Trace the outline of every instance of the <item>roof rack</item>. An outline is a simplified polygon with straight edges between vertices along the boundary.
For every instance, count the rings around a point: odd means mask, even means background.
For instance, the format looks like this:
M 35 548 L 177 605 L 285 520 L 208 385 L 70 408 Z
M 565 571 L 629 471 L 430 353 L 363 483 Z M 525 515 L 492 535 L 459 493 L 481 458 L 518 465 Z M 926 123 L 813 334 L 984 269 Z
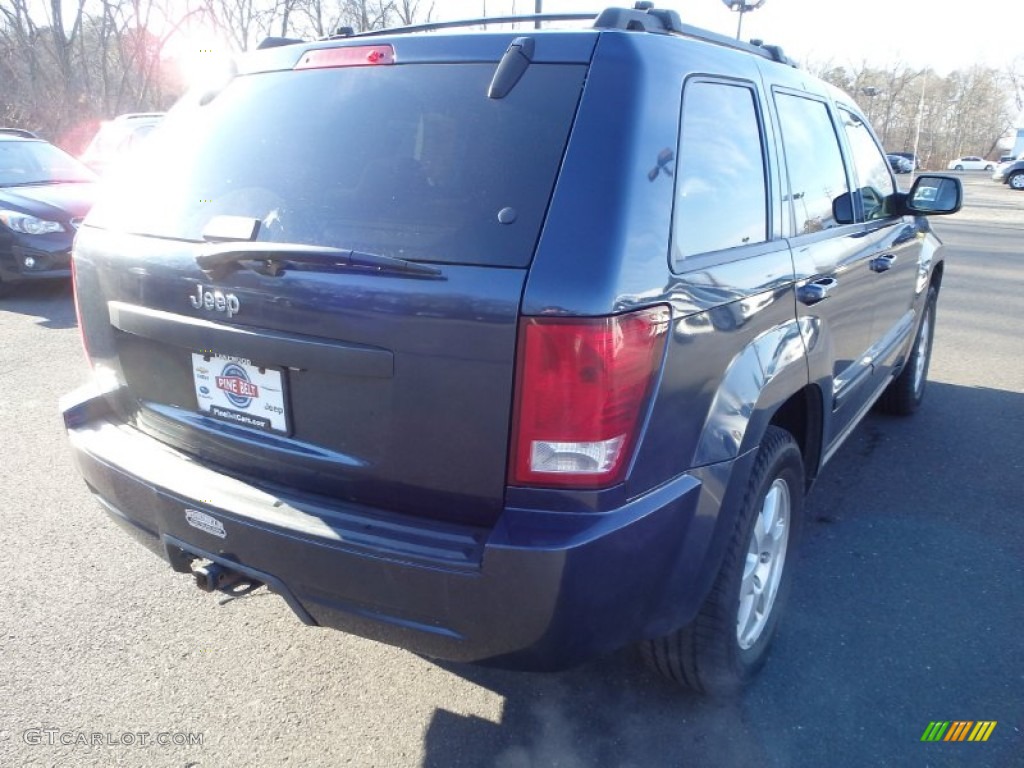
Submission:
M 781 46 L 766 44 L 762 39 L 751 39 L 750 44 L 752 46 L 760 48 L 767 52 L 772 60 L 795 68 L 798 67 L 797 62 L 786 55 Z
M 9 127 L 0 127 L 0 133 L 5 134 L 9 134 L 21 137 L 23 138 L 38 139 L 38 135 L 31 131 L 24 129 Z
M 779 46 L 765 45 L 760 39 L 747 43 L 699 27 L 683 24 L 677 11 L 656 8 L 650 0 L 638 0 L 632 8 L 607 8 L 598 14 L 592 13 L 517 15 L 428 23 L 360 32 L 356 32 L 350 27 L 340 27 L 328 39 L 404 34 L 496 24 L 561 21 L 577 21 L 594 20 L 593 29 L 613 29 L 661 34 L 674 34 L 751 53 L 796 68 L 796 63 L 787 57 Z M 270 38 L 266 47 L 291 43 Z
M 679 14 L 673 10 L 655 9 L 654 4 L 648 0 L 638 0 L 632 9 L 608 8 L 597 17 L 593 27 L 604 29 L 621 29 L 668 34 L 675 34 L 755 54 L 783 64 L 795 67 L 796 63 L 787 57 L 779 46 L 766 45 L 760 40 L 753 40 L 748 43 L 698 27 L 682 23 Z
M 604 29 L 621 29 L 633 31 L 641 31 L 665 34 L 671 33 L 684 34 L 684 27 L 677 12 L 669 10 L 655 9 L 653 3 L 645 0 L 638 0 L 632 9 L 614 8 L 607 8 L 599 14 L 593 27 Z
M 584 21 L 597 18 L 597 13 L 576 13 L 574 14 L 542 14 L 489 17 L 452 21 L 436 22 L 359 32 L 354 32 L 351 27 L 341 27 L 327 39 L 332 39 L 340 37 L 364 37 L 434 31 L 444 29 L 478 26 L 490 24 L 502 24 L 526 22 L 575 21 Z

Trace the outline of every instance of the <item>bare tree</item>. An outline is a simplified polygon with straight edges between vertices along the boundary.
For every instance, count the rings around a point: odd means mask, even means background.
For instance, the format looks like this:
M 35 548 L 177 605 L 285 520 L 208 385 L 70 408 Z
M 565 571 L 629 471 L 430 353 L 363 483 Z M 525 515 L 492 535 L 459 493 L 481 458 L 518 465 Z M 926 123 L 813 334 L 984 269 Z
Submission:
M 1007 79 L 1013 91 L 1013 95 L 1014 103 L 1018 112 L 1024 112 L 1024 54 L 1015 58 L 1013 62 L 1008 66 L 1006 74 Z
M 422 8 L 424 4 L 421 0 L 397 0 L 394 4 L 394 14 L 400 24 L 407 26 L 419 23 L 428 23 L 431 21 L 435 8 L 434 2 L 430 2 L 425 11 Z
M 244 51 L 252 49 L 264 38 L 270 36 L 277 27 L 278 13 L 278 6 L 255 0 L 205 0 L 206 19 L 223 33 L 225 37 L 231 41 L 237 50 Z
M 1004 73 L 988 67 L 977 66 L 941 77 L 932 70 L 914 70 L 899 63 L 881 67 L 872 66 L 865 61 L 847 66 L 837 66 L 831 61 L 809 67 L 817 74 L 847 92 L 859 101 L 886 150 L 910 151 L 917 141 L 919 157 L 933 167 L 943 167 L 950 159 L 968 154 L 990 156 L 994 154 L 997 141 L 1012 121 L 1012 106 L 1015 99 L 1024 99 L 1024 63 L 1016 81 L 1014 68 Z

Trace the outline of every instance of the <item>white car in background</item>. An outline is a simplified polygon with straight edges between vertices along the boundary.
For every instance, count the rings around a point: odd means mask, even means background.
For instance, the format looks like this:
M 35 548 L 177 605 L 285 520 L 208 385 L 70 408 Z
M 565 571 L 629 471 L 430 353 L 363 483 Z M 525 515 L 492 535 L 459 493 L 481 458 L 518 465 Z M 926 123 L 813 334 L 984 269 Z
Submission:
M 96 134 L 79 159 L 98 173 L 103 173 L 108 167 L 131 151 L 163 118 L 164 113 L 133 113 L 121 115 L 111 120 L 103 122 Z
M 952 161 L 948 164 L 947 169 L 959 171 L 966 170 L 979 170 L 990 171 L 994 170 L 996 163 L 977 156 L 967 156 Z
M 1019 157 L 1015 157 L 1012 155 L 1008 155 L 1001 157 L 999 162 L 995 168 L 992 176 L 993 180 L 1000 181 L 1000 182 L 1005 181 L 1005 170 L 1011 165 L 1019 161 L 1024 161 L 1024 152 Z

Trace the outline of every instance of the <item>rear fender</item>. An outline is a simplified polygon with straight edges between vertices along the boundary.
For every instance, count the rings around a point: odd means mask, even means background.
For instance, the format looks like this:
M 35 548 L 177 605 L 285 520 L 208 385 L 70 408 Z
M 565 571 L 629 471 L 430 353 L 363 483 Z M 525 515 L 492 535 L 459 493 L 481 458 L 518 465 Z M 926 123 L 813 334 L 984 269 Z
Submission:
M 715 581 L 747 491 L 748 479 L 757 455 L 757 448 L 780 405 L 808 384 L 805 335 L 813 332 L 810 319 L 794 319 L 771 328 L 752 340 L 731 362 L 714 397 L 700 437 L 690 473 L 701 482 L 702 493 L 698 510 L 691 523 L 685 551 L 677 559 L 675 571 L 665 583 L 690 585 L 684 598 L 670 590 L 658 614 L 661 620 L 646 627 L 646 637 L 657 637 L 680 628 L 692 621 Z
M 692 466 L 703 466 L 731 460 L 755 448 L 759 444 L 779 405 L 808 384 L 807 348 L 814 331 L 813 318 L 799 318 L 776 326 L 758 336 L 733 358 L 714 397 L 697 444 Z

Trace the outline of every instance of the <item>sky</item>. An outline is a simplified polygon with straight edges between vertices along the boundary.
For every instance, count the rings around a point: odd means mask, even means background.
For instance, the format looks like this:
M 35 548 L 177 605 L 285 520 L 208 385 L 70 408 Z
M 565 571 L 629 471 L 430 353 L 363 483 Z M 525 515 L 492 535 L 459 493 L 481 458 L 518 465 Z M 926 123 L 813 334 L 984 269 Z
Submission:
M 781 47 L 800 63 L 833 61 L 836 65 L 865 62 L 880 66 L 902 63 L 915 68 L 931 67 L 940 74 L 982 63 L 1002 69 L 1018 56 L 1024 68 L 1024 0 L 784 0 L 767 0 L 761 8 L 743 15 L 743 39 L 759 38 Z M 656 7 L 676 9 L 684 22 L 732 36 L 736 35 L 737 17 L 721 0 L 655 0 Z M 485 5 L 488 16 L 512 13 L 532 13 L 535 0 L 435 0 L 435 20 L 479 17 Z M 631 7 L 630 0 L 542 0 L 544 12 L 588 12 L 609 6 Z

